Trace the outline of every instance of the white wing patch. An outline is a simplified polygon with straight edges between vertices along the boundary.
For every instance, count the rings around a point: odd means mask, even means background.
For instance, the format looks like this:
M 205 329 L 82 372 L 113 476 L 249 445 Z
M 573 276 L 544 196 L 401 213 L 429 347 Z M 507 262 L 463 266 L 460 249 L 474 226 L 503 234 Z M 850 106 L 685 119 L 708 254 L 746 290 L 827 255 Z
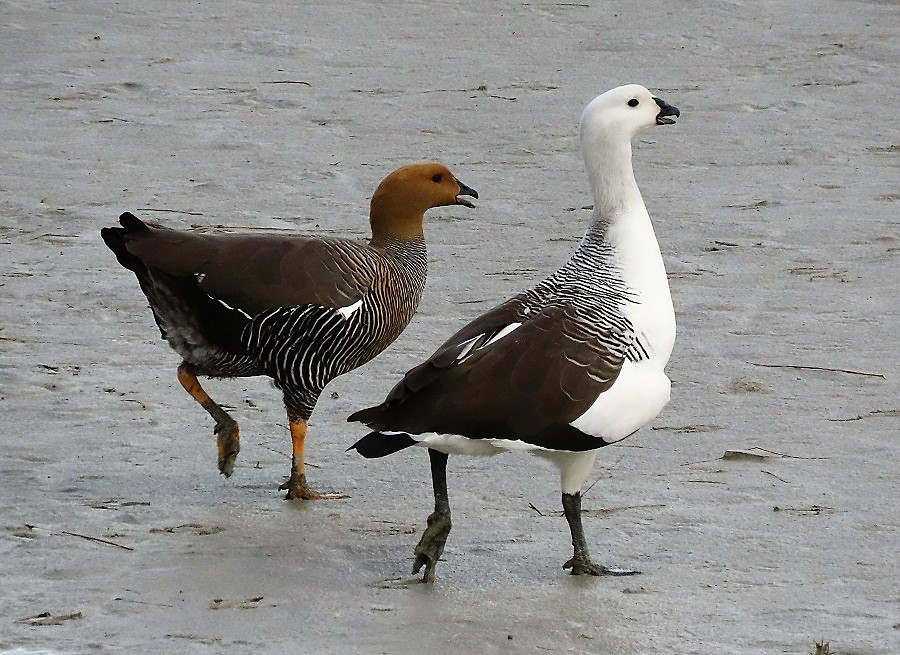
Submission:
M 350 305 L 340 308 L 336 310 L 345 320 L 349 320 L 352 315 L 362 307 L 363 303 L 363 299 L 361 299 L 356 302 Z
M 476 342 L 482 335 L 480 335 L 461 343 L 462 349 L 460 353 L 456 358 L 457 361 L 464 359 L 471 351 L 474 346 Z
M 521 321 L 506 326 L 487 342 L 483 347 L 486 347 L 502 338 L 506 336 L 522 325 Z
M 455 359 L 459 361 L 463 360 L 475 350 L 479 350 L 488 346 L 506 336 L 522 325 L 521 321 L 505 326 L 484 343 L 479 345 L 480 341 L 485 338 L 486 333 L 480 334 L 460 344 L 461 350 Z

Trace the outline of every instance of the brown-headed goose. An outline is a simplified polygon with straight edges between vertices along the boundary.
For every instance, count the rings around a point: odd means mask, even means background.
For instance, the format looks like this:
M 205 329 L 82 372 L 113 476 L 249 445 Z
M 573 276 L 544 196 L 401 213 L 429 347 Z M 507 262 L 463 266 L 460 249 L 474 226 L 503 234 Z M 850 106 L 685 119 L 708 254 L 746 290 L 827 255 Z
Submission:
M 147 225 L 129 212 L 120 216 L 121 226 L 101 230 L 102 238 L 124 267 L 134 272 L 164 338 L 182 358 L 177 377 L 185 389 L 216 420 L 219 471 L 230 477 L 239 448 L 238 424 L 202 389 L 197 376 L 224 378 L 265 375 L 271 377 L 283 394 L 292 440 L 292 465 L 289 479 L 283 486 L 289 498 L 314 499 L 339 495 L 323 495 L 309 489 L 304 468 L 304 447 L 308 420 L 323 388 L 334 378 L 364 364 L 380 353 L 400 335 L 417 309 L 426 280 L 426 249 L 422 217 L 429 208 L 452 205 L 474 206 L 464 196 L 478 197 L 474 190 L 458 181 L 446 167 L 437 163 L 418 163 L 399 168 L 381 182 L 370 201 L 371 240 L 367 243 L 341 238 L 287 234 L 202 234 Z

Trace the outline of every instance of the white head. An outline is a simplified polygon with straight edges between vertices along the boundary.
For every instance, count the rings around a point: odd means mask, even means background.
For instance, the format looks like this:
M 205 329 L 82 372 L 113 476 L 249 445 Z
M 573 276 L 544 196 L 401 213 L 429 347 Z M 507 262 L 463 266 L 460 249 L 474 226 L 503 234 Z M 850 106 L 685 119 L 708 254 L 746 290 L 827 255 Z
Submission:
M 680 116 L 679 110 L 653 95 L 644 87 L 632 84 L 615 88 L 602 94 L 589 103 L 582 114 L 581 125 L 581 145 L 594 197 L 598 215 L 609 217 L 624 208 L 644 206 L 632 170 L 631 141 L 635 134 L 648 127 L 673 123 L 672 116 Z
M 635 83 L 615 88 L 598 96 L 586 106 L 581 119 L 581 136 L 583 145 L 599 140 L 606 141 L 612 139 L 630 142 L 631 138 L 640 131 L 654 125 L 675 123 L 671 117 L 680 115 L 679 110 L 653 95 L 645 88 Z

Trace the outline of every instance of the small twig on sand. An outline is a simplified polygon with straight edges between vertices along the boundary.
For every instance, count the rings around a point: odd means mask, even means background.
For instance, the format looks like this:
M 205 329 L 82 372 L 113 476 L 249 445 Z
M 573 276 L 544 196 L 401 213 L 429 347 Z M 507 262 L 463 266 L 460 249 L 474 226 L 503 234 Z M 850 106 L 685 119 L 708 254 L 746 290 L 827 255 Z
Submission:
M 680 466 L 692 466 L 698 464 L 704 464 L 719 461 L 723 458 L 721 457 L 714 458 L 703 460 L 692 461 L 680 464 Z
M 141 207 L 136 209 L 139 211 L 145 211 L 162 212 L 182 214 L 186 215 L 195 216 L 201 216 L 204 215 L 200 212 L 196 212 L 180 210 L 172 209 L 159 208 L 147 207 Z
M 740 454 L 755 450 L 772 455 L 784 458 L 807 460 L 816 460 L 831 459 L 827 457 L 808 457 L 791 455 L 758 446 L 750 446 L 737 451 L 726 451 L 724 456 L 711 459 L 688 462 L 679 466 L 690 466 L 698 464 L 702 464 L 720 461 L 724 459 L 737 459 L 740 457 L 729 457 L 729 453 L 736 453 Z
M 765 474 L 769 475 L 784 483 L 789 484 L 789 482 L 788 481 L 773 473 L 769 471 L 764 470 L 760 471 Z
M 589 485 L 582 493 L 582 497 L 586 496 L 592 489 L 600 480 L 600 478 L 597 478 L 594 482 Z
M 259 443 L 258 445 L 268 450 L 281 456 L 286 457 L 291 456 L 282 450 L 275 448 L 263 443 Z
M 127 546 L 105 539 L 68 531 L 60 531 L 60 534 L 70 536 L 76 537 L 109 545 L 129 551 L 134 551 L 134 548 Z
M 587 495 L 593 488 L 602 478 L 602 476 L 593 481 L 581 494 L 584 499 Z M 610 468 L 617 465 L 625 458 L 623 454 L 616 462 L 612 463 L 609 467 Z
M 868 372 L 849 369 L 826 367 L 801 365 L 781 364 L 771 364 L 752 362 L 748 361 L 747 363 L 754 366 L 772 368 L 786 368 L 802 370 L 811 370 L 835 372 L 872 377 L 886 378 L 885 374 L 874 372 Z
M 62 530 L 57 532 L 50 530 L 47 531 L 51 534 L 70 536 L 101 543 L 129 551 L 134 551 L 134 548 L 127 546 L 105 539 L 74 532 Z M 31 524 L 25 524 L 26 527 L 31 530 L 40 529 L 36 526 Z
M 772 450 L 757 446 L 752 446 L 751 449 L 754 449 L 775 455 L 781 457 L 794 459 L 811 460 L 830 459 L 825 457 L 809 457 L 789 455 L 787 454 Z
M 653 509 L 667 506 L 663 504 L 645 504 L 643 505 L 631 505 L 607 508 L 591 509 L 586 509 L 582 510 L 582 514 L 586 516 L 597 515 L 605 515 L 620 511 L 639 509 Z M 558 510 L 544 513 L 532 503 L 529 502 L 529 507 L 542 517 L 555 516 L 563 516 L 565 512 Z
M 896 417 L 900 416 L 900 410 L 873 410 L 865 414 L 858 415 L 854 417 L 837 419 L 829 419 L 829 421 L 836 422 L 844 422 L 861 420 L 866 418 L 882 416 L 885 417 Z
M 274 81 L 264 81 L 263 84 L 290 84 L 305 85 L 310 87 L 312 86 L 309 82 L 297 80 L 276 80 Z

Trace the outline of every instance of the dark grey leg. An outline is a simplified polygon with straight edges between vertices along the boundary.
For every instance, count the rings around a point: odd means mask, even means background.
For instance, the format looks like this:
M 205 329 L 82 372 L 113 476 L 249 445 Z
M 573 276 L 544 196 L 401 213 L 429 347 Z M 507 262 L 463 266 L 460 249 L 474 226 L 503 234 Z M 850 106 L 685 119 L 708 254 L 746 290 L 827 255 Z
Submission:
M 601 566 L 594 564 L 591 560 L 584 534 L 581 517 L 581 493 L 572 494 L 562 493 L 562 502 L 564 513 L 570 528 L 574 550 L 574 556 L 563 565 L 563 569 L 571 569 L 572 575 L 608 575 L 623 576 L 639 574 L 639 571 Z
M 433 583 L 435 578 L 434 570 L 443 552 L 445 544 L 451 528 L 451 519 L 447 488 L 446 471 L 448 455 L 432 449 L 428 449 L 430 460 L 435 502 L 434 512 L 427 518 L 427 527 L 415 549 L 415 559 L 412 571 L 415 575 L 425 565 L 425 571 L 423 577 L 424 582 Z

